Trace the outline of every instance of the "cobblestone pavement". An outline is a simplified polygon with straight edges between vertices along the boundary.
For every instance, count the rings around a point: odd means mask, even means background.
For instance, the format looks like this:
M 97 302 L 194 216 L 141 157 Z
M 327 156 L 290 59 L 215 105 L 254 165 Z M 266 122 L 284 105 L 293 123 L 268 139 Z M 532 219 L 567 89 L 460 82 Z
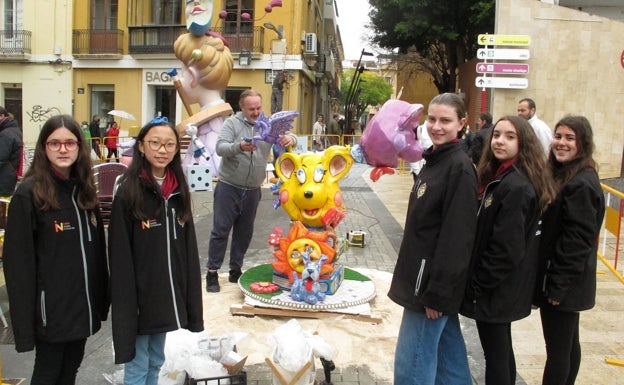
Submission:
M 387 272 L 393 271 L 402 235 L 402 227 L 411 181 L 409 175 L 384 176 L 374 185 L 368 181 L 367 166 L 356 164 L 345 178 L 340 181 L 345 203 L 348 208 L 348 214 L 338 228 L 339 231 L 359 230 L 366 231 L 366 248 L 351 247 L 342 258 L 343 263 L 348 267 L 375 269 Z M 106 322 L 100 332 L 88 340 L 84 361 L 78 375 L 78 384 L 101 385 L 107 384 L 101 374 L 114 372 L 110 323 Z M 289 228 L 289 221 L 283 209 L 273 210 L 271 202 L 274 198 L 266 188 L 257 216 L 255 234 L 245 260 L 244 269 L 267 262 L 267 236 L 274 227 Z M 193 192 L 194 213 L 201 257 L 202 275 L 205 274 L 209 233 L 212 226 L 212 192 Z M 34 357 L 34 353 L 16 354 L 12 345 L 2 344 L 0 349 L 5 379 L 27 378 L 31 374 Z M 363 361 L 362 365 L 336 368 L 331 374 L 331 382 L 336 385 L 390 385 L 392 380 L 374 378 Z M 484 384 L 483 373 L 483 359 L 477 333 L 473 323 L 462 320 L 462 324 L 475 384 Z M 543 357 L 531 350 L 539 342 L 518 338 L 514 335 L 519 374 L 531 370 L 538 372 L 543 364 Z M 246 365 L 249 385 L 273 385 L 272 372 L 266 364 Z M 7 316 L 8 307 L 2 274 L 0 272 L 0 305 Z M 316 384 L 323 384 L 325 377 L 321 366 L 316 359 Z M 624 179 L 611 179 L 604 182 L 622 191 L 624 187 Z M 513 327 L 522 330 L 530 327 L 535 329 L 535 315 L 529 320 Z M 613 384 L 622 381 L 613 374 L 596 383 Z M 519 375 L 516 385 L 540 383 L 527 381 Z M 605 322 L 605 315 L 598 313 L 599 322 Z M 617 283 L 610 283 L 617 291 L 622 289 Z M 612 317 L 620 317 L 624 312 L 616 312 Z M 578 380 L 577 384 L 591 383 Z M 21 384 L 30 385 L 27 379 Z M 602 370 L 603 378 L 607 370 Z

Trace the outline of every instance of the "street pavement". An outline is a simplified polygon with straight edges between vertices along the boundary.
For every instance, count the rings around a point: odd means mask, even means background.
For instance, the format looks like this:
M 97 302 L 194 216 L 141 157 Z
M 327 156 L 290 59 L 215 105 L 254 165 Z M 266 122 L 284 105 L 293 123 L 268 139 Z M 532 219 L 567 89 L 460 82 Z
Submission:
M 340 184 L 348 214 L 338 227 L 338 231 L 346 233 L 351 230 L 365 231 L 366 247 L 350 247 L 342 258 L 343 264 L 348 267 L 374 269 L 386 272 L 393 271 L 403 232 L 402 228 L 412 177 L 406 172 L 384 177 L 374 184 L 368 178 L 369 166 L 355 164 L 347 176 L 341 180 Z M 77 384 L 106 385 L 103 373 L 111 373 L 120 367 L 113 365 L 110 322 L 105 322 L 101 331 L 88 340 L 84 359 L 78 375 Z M 255 234 L 245 259 L 244 270 L 267 261 L 267 236 L 275 226 L 289 229 L 289 220 L 283 209 L 273 210 L 272 203 L 274 196 L 265 188 L 256 219 Z M 212 191 L 193 192 L 193 203 L 195 222 L 201 258 L 202 274 L 204 278 L 209 235 L 212 225 Z M 34 358 L 34 353 L 17 354 L 11 344 L 1 344 L 0 349 L 5 379 L 24 379 L 21 384 L 28 385 Z M 339 368 L 332 372 L 331 380 L 334 385 L 388 385 L 393 382 L 389 378 L 379 379 L 372 376 L 363 358 L 362 365 Z M 484 384 L 484 365 L 476 328 L 471 320 L 462 319 L 462 327 L 466 342 L 474 384 Z M 247 384 L 252 385 L 269 385 L 273 383 L 271 370 L 264 363 L 244 367 L 248 374 Z M 514 344 L 524 360 L 525 350 L 529 350 L 533 358 L 533 351 L 529 347 L 537 344 L 533 341 L 517 340 L 514 335 Z M 1 273 L 0 306 L 8 317 L 8 303 Z M 325 379 L 321 365 L 317 365 L 317 383 L 322 384 Z M 540 382 L 527 382 L 519 373 L 516 385 L 532 385 Z M 523 368 L 532 369 L 518 359 L 518 373 Z M 619 378 L 613 377 L 613 381 L 601 382 L 607 384 L 624 383 Z M 531 331 L 535 333 L 535 316 L 531 315 Z M 543 359 L 538 350 L 538 366 L 543 365 Z M 227 255 L 222 273 L 227 272 Z M 618 187 L 619 180 L 611 184 Z M 620 291 L 622 285 L 613 286 Z M 618 351 L 624 352 L 624 347 Z M 591 382 L 576 382 L 582 384 Z

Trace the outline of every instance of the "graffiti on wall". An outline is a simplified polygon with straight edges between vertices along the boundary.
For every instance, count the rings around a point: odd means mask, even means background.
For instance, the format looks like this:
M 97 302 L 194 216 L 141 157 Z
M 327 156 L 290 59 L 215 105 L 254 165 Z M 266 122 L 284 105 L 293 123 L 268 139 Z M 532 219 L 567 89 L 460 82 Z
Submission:
M 61 114 L 60 110 L 56 107 L 48 107 L 46 108 L 40 105 L 33 105 L 31 112 L 26 112 L 29 117 L 31 122 L 44 122 L 52 116 Z

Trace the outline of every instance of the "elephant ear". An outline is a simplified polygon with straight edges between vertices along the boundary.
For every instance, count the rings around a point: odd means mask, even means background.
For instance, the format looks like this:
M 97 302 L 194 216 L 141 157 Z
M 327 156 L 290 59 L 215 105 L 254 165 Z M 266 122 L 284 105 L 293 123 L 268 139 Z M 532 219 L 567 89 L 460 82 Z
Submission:
M 412 130 L 419 125 L 420 118 L 425 107 L 421 104 L 411 104 L 408 110 L 404 111 L 400 116 L 397 122 L 397 128 L 400 130 Z

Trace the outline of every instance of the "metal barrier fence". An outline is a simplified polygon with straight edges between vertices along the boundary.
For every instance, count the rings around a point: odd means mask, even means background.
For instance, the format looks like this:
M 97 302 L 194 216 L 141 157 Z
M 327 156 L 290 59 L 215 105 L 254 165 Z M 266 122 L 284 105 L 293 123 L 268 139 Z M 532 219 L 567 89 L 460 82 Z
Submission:
M 602 183 L 601 185 L 605 195 L 605 204 L 606 208 L 605 215 L 599 239 L 598 257 L 619 280 L 624 284 L 624 278 L 618 270 L 618 265 L 619 255 L 622 251 L 621 233 L 622 225 L 622 220 L 624 209 L 624 193 L 610 187 Z
M 91 155 L 93 160 L 97 160 L 101 163 L 108 161 L 115 161 L 119 162 L 123 156 L 122 152 L 127 149 L 127 147 L 123 147 L 123 143 L 128 142 L 134 139 L 134 137 L 92 137 L 89 141 L 89 146 L 91 149 Z M 107 157 L 107 148 L 105 144 L 107 139 L 112 138 L 117 139 L 117 156 L 112 156 L 109 160 Z M 181 156 L 184 158 L 186 151 L 190 144 L 191 140 L 190 136 L 184 136 L 180 138 L 180 148 Z M 93 149 L 93 140 L 99 140 L 99 152 L 100 156 L 98 158 Z

